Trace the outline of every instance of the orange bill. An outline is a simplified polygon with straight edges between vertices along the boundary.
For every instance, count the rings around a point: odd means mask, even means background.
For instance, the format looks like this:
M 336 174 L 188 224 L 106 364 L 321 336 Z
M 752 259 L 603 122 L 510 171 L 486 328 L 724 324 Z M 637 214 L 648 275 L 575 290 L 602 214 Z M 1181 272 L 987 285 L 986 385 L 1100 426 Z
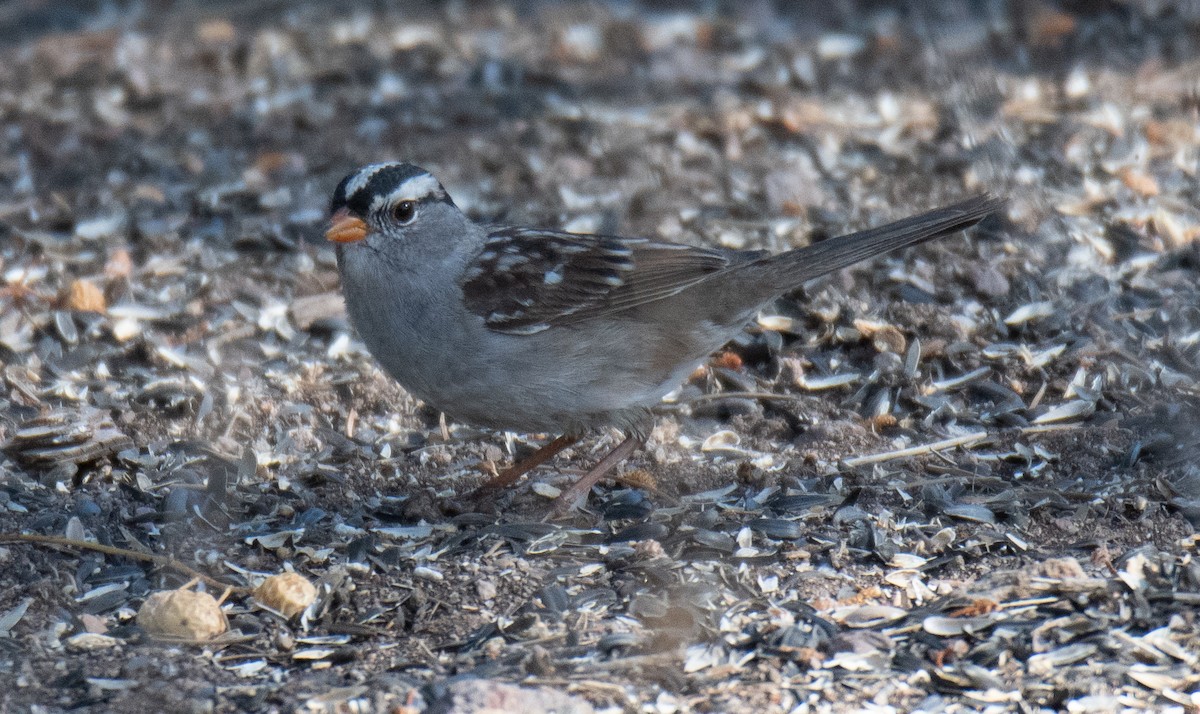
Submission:
M 345 209 L 341 209 L 333 215 L 330 226 L 325 235 L 328 240 L 340 243 L 351 243 L 363 240 L 368 232 L 366 223 L 361 219 L 351 215 Z

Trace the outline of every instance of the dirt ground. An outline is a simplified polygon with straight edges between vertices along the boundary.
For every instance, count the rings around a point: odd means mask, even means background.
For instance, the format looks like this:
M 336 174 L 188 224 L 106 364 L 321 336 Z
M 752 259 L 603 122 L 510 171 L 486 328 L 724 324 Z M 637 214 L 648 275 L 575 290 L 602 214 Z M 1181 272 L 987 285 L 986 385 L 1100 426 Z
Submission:
M 79 2 L 23 1 L 0 9 L 0 712 L 443 712 L 1200 711 L 1200 468 L 1200 288 L 1200 7 L 1192 2 L 676 2 Z M 377 368 L 344 317 L 332 249 L 322 240 L 332 188 L 357 165 L 403 158 L 435 172 L 459 206 L 481 221 L 646 235 L 693 244 L 778 251 L 884 222 L 985 190 L 1008 198 L 1007 210 L 966 233 L 845 270 L 781 299 L 664 404 L 647 447 L 573 515 L 550 519 L 550 497 L 621 437 L 600 431 L 479 509 L 464 508 L 462 495 L 554 434 L 494 434 L 452 422 L 410 397 Z M 163 641 L 135 616 L 151 592 L 185 586 L 196 572 L 221 602 L 229 630 L 210 641 Z M 317 600 L 293 618 L 263 608 L 248 590 L 286 570 L 315 583 Z M 75 543 L 32 543 L 15 535 L 57 536 Z

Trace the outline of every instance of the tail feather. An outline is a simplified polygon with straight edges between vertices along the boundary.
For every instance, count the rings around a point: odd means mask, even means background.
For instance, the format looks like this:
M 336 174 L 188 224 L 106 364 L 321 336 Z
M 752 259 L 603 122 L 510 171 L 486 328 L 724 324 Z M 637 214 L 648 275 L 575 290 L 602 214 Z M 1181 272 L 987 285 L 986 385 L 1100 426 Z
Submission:
M 881 226 L 831 239 L 765 259 L 778 281 L 776 285 L 781 292 L 798 286 L 806 281 L 887 252 L 915 245 L 971 227 L 989 215 L 1001 209 L 1005 203 L 1003 199 L 981 194 L 970 199 Z

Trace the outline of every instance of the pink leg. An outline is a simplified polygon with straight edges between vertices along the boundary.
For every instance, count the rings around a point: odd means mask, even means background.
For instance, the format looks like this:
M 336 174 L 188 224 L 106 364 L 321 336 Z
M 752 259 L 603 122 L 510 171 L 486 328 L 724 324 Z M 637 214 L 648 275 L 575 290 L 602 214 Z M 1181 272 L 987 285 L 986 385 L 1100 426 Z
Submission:
M 467 498 L 476 498 L 510 486 L 522 476 L 550 459 L 579 440 L 578 436 L 563 435 L 545 445 L 523 460 L 516 463 L 480 486 L 470 494 Z
M 638 436 L 630 435 L 599 461 L 596 465 L 565 491 L 555 501 L 555 514 L 559 515 L 574 508 L 582 501 L 593 486 L 602 478 L 644 444 L 644 439 Z

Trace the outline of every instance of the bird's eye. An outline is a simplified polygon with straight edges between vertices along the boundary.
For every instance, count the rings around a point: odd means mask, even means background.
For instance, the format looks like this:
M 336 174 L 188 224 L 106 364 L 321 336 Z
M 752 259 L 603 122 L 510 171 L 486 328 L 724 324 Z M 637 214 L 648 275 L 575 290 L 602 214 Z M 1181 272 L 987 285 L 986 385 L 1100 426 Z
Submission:
M 401 201 L 393 206 L 392 211 L 392 217 L 397 223 L 404 224 L 410 223 L 416 217 L 416 206 L 414 202 L 410 201 Z

